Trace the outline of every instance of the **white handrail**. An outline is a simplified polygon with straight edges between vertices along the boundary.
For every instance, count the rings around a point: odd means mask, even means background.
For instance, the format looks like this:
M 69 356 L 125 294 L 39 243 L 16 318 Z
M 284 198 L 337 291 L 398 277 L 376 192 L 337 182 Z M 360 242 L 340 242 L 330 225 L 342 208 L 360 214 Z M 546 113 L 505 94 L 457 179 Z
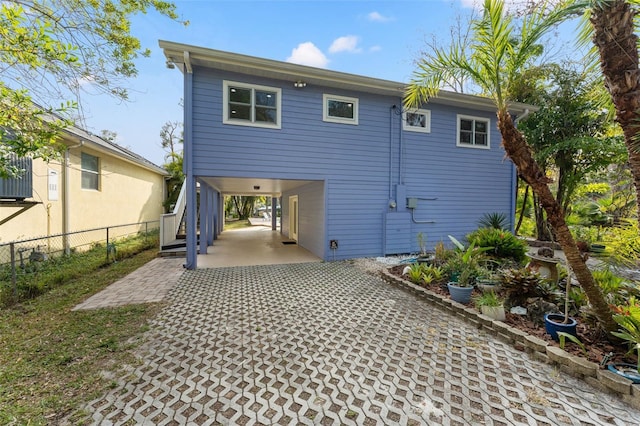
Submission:
M 183 182 L 178 198 L 174 207 L 173 212 L 161 215 L 160 224 L 160 236 L 161 246 L 165 246 L 175 240 L 177 234 L 180 228 L 181 221 L 186 207 L 186 186 Z

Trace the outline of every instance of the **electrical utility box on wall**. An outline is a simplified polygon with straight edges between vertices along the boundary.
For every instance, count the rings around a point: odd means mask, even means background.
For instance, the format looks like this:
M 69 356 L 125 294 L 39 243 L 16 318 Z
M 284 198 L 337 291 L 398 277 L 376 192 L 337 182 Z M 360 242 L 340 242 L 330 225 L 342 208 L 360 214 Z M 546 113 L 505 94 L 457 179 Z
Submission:
M 407 202 L 406 207 L 410 209 L 416 209 L 418 205 L 418 199 L 416 198 L 407 198 Z

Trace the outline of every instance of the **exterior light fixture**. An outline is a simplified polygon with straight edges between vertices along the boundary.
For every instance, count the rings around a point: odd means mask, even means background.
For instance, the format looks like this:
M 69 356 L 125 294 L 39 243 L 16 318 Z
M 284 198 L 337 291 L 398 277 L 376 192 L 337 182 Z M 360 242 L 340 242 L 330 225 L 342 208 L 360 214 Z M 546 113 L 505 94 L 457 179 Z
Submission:
M 254 185 L 253 188 L 255 190 L 260 190 L 261 187 L 258 185 Z
M 307 86 L 306 82 L 299 80 L 295 82 L 294 83 L 294 87 L 297 88 L 303 88 Z

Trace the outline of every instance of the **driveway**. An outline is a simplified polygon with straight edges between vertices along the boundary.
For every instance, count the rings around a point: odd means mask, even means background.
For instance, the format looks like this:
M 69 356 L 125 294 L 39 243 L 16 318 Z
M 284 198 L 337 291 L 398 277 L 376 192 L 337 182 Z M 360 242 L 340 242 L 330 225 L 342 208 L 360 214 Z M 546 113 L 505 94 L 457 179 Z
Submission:
M 417 296 L 386 283 L 345 262 L 236 267 L 185 271 L 168 297 L 170 303 L 151 324 L 144 344 L 139 350 L 140 364 L 130 369 L 111 392 L 88 406 L 95 424 L 213 424 L 232 425 L 253 424 L 386 425 L 390 424 L 499 425 L 638 425 L 640 412 L 576 379 L 567 376 L 449 314 L 439 311 Z

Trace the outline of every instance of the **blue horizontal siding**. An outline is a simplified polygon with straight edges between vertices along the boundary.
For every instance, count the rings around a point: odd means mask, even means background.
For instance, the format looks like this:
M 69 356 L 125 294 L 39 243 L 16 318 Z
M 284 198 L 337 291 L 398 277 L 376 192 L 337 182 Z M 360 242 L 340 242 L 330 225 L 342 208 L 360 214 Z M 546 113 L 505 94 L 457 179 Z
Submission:
M 401 99 L 366 93 L 309 86 L 301 90 L 294 89 L 291 82 L 264 79 L 196 67 L 194 74 L 193 130 L 194 174 L 198 176 L 245 177 L 316 180 L 305 188 L 297 188 L 300 197 L 300 243 L 327 260 L 329 239 L 340 241 L 335 259 L 381 255 L 386 251 L 404 250 L 404 245 L 417 252 L 417 233 L 423 232 L 431 249 L 438 240 L 449 241 L 447 235 L 452 234 L 460 238 L 475 228 L 482 215 L 489 212 L 510 213 L 512 200 L 512 165 L 504 156 L 494 113 L 434 104 L 425 106 L 431 110 L 431 133 L 401 131 L 399 109 L 392 110 L 392 105 L 401 105 Z M 222 87 L 224 79 L 280 88 L 282 92 L 282 121 L 280 130 L 222 124 Z M 456 146 L 457 113 L 491 119 L 491 149 L 475 149 Z M 323 93 L 359 98 L 359 125 L 352 125 L 323 122 L 322 117 Z M 390 211 L 388 206 L 398 184 L 403 184 L 407 197 L 436 198 L 432 201 L 420 201 L 414 215 L 416 222 L 431 220 L 435 223 L 415 223 L 404 206 L 407 201 L 398 199 L 399 212 Z M 283 195 L 283 214 L 287 214 L 288 200 Z M 289 232 L 285 219 L 282 232 Z

